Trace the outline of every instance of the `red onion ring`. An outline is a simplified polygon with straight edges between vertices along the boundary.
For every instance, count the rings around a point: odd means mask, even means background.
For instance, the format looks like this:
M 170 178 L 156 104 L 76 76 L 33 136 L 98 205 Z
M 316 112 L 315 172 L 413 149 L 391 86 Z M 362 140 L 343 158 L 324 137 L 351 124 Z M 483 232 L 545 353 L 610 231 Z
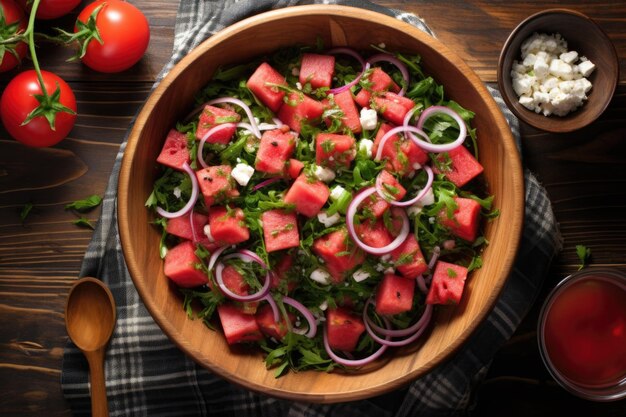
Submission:
M 248 105 L 241 100 L 233 97 L 224 97 L 220 98 L 216 98 L 205 103 L 209 105 L 227 103 L 234 104 L 242 108 L 246 114 L 249 120 L 249 122 L 253 129 L 253 134 L 258 137 L 261 137 L 261 133 L 258 128 L 256 121 L 251 110 Z
M 410 120 L 412 116 L 419 108 L 420 107 L 416 106 L 414 107 L 406 113 L 406 114 L 403 121 L 403 125 L 405 126 L 409 125 Z
M 215 275 L 216 281 L 222 292 L 228 297 L 234 300 L 242 302 L 257 301 L 265 297 L 269 293 L 270 281 L 271 281 L 269 272 L 266 274 L 264 284 L 258 292 L 247 295 L 239 295 L 230 290 L 225 284 L 223 280 L 223 275 L 222 273 L 225 266 L 221 261 L 216 264 Z M 243 259 L 242 254 L 236 253 L 224 257 L 223 259 L 238 258 Z
M 259 300 L 263 300 L 267 301 L 272 309 L 274 318 L 274 322 L 277 323 L 280 321 L 280 312 L 279 310 L 276 302 L 270 293 L 269 292 Z
M 308 308 L 298 301 L 292 298 L 287 296 L 282 296 L 283 303 L 287 304 L 298 310 L 303 317 L 308 321 L 309 329 L 303 333 L 306 337 L 310 338 L 314 338 L 317 332 L 317 326 L 315 318 Z M 294 332 L 298 333 L 300 332 L 296 331 L 300 329 L 293 329 Z
M 270 269 L 268 267 L 262 259 L 256 253 L 251 251 L 247 249 L 242 249 L 238 252 L 248 257 L 253 261 L 259 264 L 262 268 L 266 269 Z
M 368 320 L 364 322 L 366 330 L 372 339 L 381 344 L 387 346 L 392 347 L 396 347 L 405 346 L 413 342 L 419 338 L 428 327 L 428 323 L 429 323 L 432 316 L 432 306 L 430 309 L 426 308 L 422 317 L 420 321 L 424 320 L 422 326 L 417 329 L 412 335 L 406 338 L 401 340 L 393 341 L 389 340 L 389 336 L 386 336 L 385 339 L 378 336 L 373 330 Z M 387 318 L 383 317 L 383 321 L 389 326 L 389 322 Z
M 196 234 L 193 216 L 194 212 L 193 207 L 191 211 L 190 209 L 189 220 L 192 237 L 192 241 L 194 244 L 197 243 Z
M 371 195 L 377 192 L 376 187 L 369 187 L 356 195 L 348 206 L 346 214 L 346 222 L 350 236 L 359 247 L 370 254 L 379 255 L 387 254 L 400 246 L 408 235 L 410 226 L 408 218 L 404 210 L 399 211 L 403 221 L 402 227 L 400 232 L 390 244 L 379 248 L 373 247 L 366 244 L 360 240 L 354 226 L 354 218 L 357 209 L 362 202 Z
M 252 191 L 256 191 L 264 187 L 272 184 L 281 180 L 282 179 L 278 177 L 275 177 L 268 179 L 261 182 L 256 185 L 252 188 Z
M 421 292 L 425 294 L 428 293 L 428 289 L 429 290 L 427 286 L 424 278 L 422 274 L 421 274 L 416 277 L 416 282 Z
M 409 72 L 405 64 L 393 55 L 385 53 L 381 53 L 372 56 L 368 58 L 367 62 L 370 64 L 383 61 L 388 62 L 396 66 L 400 71 L 404 80 L 404 84 L 398 94 L 399 96 L 403 96 L 406 88 L 409 84 L 410 79 Z
M 212 270 L 218 258 L 224 250 L 228 248 L 228 246 L 222 246 L 215 250 L 211 255 L 208 265 L 208 270 Z
M 358 83 L 366 70 L 369 69 L 369 64 L 363 59 L 359 53 L 352 49 L 343 47 L 337 47 L 326 52 L 332 54 L 343 54 L 348 55 L 354 58 L 358 61 L 361 66 L 361 71 L 357 75 L 354 80 L 342 86 L 328 90 L 328 94 L 335 94 L 340 93 L 350 88 Z
M 191 195 L 189 200 L 184 207 L 179 210 L 175 212 L 169 212 L 159 207 L 156 208 L 157 213 L 163 217 L 170 219 L 182 216 L 186 214 L 195 205 L 199 192 L 199 188 L 196 176 L 194 171 L 192 170 L 187 162 L 184 162 L 182 167 L 185 172 L 189 175 L 192 185 Z
M 433 253 L 431 258 L 428 264 L 428 269 L 431 270 L 432 270 L 434 266 L 437 261 L 441 251 L 439 246 L 435 246 L 433 249 Z
M 419 319 L 412 325 L 404 329 L 394 329 L 384 328 L 379 326 L 371 319 L 367 313 L 367 308 L 372 302 L 371 297 L 366 303 L 363 312 L 364 323 L 366 320 L 373 331 L 387 337 L 401 337 L 411 335 L 413 334 L 422 327 L 426 326 L 429 320 L 429 316 L 426 314 L 428 310 L 433 308 L 431 304 L 427 304 L 423 313 Z
M 436 114 L 441 113 L 445 114 L 451 117 L 456 121 L 459 126 L 459 137 L 451 143 L 455 143 L 461 138 L 464 140 L 467 134 L 467 130 L 465 122 L 457 112 L 445 106 L 431 106 L 426 109 L 421 113 L 417 123 L 417 128 L 422 130 L 425 123 L 429 118 Z
M 203 168 L 207 168 L 209 166 L 204 159 L 202 155 L 202 151 L 207 140 L 211 136 L 215 133 L 228 127 L 232 128 L 236 124 L 230 123 L 225 123 L 223 124 L 219 124 L 213 127 L 208 131 L 204 135 L 201 139 L 199 145 L 198 144 L 197 159 L 198 161 Z
M 454 149 L 459 146 L 464 142 L 467 131 L 463 123 L 459 136 L 452 142 L 444 144 L 434 144 L 429 141 L 430 140 L 428 136 L 424 131 L 417 127 L 409 125 L 396 126 L 384 134 L 380 141 L 377 152 L 375 156 L 375 161 L 379 161 L 382 155 L 382 150 L 387 140 L 394 135 L 398 133 L 408 133 L 411 140 L 419 147 L 428 152 L 436 153 L 447 152 Z M 422 137 L 423 139 L 418 138 L 410 133 L 414 133 Z
M 255 137 L 259 138 L 262 136 L 257 136 L 253 127 L 251 124 L 243 122 L 238 122 L 236 125 L 237 128 L 242 128 L 248 130 L 251 134 L 255 135 Z
M 369 364 L 375 360 L 383 354 L 387 350 L 388 346 L 383 344 L 371 355 L 365 358 L 360 359 L 356 360 L 352 359 L 346 359 L 339 356 L 334 353 L 331 348 L 328 342 L 327 329 L 327 325 L 323 333 L 323 341 L 325 349 L 330 358 L 337 363 L 346 366 L 353 367 L 357 367 Z
M 423 170 L 424 169 L 427 173 L 428 177 L 427 182 L 420 192 L 413 198 L 409 200 L 403 201 L 390 200 L 388 195 L 384 193 L 382 184 L 381 175 L 379 174 L 376 179 L 375 187 L 378 195 L 392 205 L 400 207 L 405 207 L 410 206 L 416 203 L 427 194 L 432 185 L 433 180 L 434 176 L 432 169 L 428 166 L 424 166 Z

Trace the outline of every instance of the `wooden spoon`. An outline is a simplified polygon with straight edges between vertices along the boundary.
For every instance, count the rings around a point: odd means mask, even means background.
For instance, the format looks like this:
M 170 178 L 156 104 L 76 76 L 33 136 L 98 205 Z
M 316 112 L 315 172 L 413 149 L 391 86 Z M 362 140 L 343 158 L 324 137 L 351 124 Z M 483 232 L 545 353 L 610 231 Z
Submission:
M 70 290 L 65 309 L 65 319 L 67 332 L 71 339 L 87 358 L 90 370 L 91 395 L 92 399 L 92 417 L 108 417 L 108 408 L 104 372 L 104 358 L 105 350 L 114 329 L 116 318 L 115 302 L 110 291 L 100 280 L 90 277 L 86 277 L 76 281 Z

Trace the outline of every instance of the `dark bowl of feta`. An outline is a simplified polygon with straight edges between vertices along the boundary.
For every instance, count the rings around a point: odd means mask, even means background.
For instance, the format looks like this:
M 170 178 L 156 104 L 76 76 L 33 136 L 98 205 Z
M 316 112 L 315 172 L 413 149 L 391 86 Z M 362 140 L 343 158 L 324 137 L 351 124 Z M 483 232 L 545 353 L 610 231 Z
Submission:
M 578 130 L 595 121 L 603 112 L 611 101 L 619 79 L 619 61 L 614 45 L 600 26 L 591 18 L 577 11 L 565 9 L 548 9 L 532 15 L 521 22 L 510 34 L 501 51 L 497 74 L 498 84 L 503 98 L 511 110 L 519 119 L 535 128 L 555 133 L 563 133 Z

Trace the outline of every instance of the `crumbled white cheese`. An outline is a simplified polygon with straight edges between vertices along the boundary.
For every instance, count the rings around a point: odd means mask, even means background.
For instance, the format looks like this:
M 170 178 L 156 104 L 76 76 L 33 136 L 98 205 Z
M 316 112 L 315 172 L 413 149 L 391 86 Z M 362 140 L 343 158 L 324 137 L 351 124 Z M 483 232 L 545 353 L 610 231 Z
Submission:
M 358 148 L 360 152 L 364 153 L 368 158 L 372 158 L 372 150 L 374 142 L 372 140 L 368 139 L 361 139 L 358 144 Z
M 547 115 L 553 114 L 563 116 L 581 106 L 587 98 L 587 94 L 591 88 L 591 84 L 586 78 L 595 70 L 595 65 L 585 57 L 579 57 L 578 51 L 567 51 L 567 43 L 560 34 L 551 35 L 535 33 L 521 45 L 522 61 L 514 61 L 511 72 L 512 86 L 519 98 L 519 103 L 530 110 Z
M 320 310 L 324 311 L 327 310 L 328 306 L 328 302 L 325 300 L 318 306 Z
M 330 182 L 334 180 L 335 179 L 335 175 L 334 171 L 328 168 L 319 166 L 320 165 L 316 165 L 314 172 L 315 177 L 319 180 L 325 182 Z
M 298 90 L 302 90 L 302 84 L 300 82 L 296 82 L 296 87 Z
M 243 163 L 239 163 L 231 170 L 231 175 L 240 186 L 246 186 L 251 178 L 255 171 L 253 167 L 249 165 Z
M 376 110 L 369 108 L 362 108 L 360 111 L 360 121 L 361 125 L 364 130 L 372 130 L 376 128 L 377 124 L 377 114 Z
M 331 277 L 329 273 L 325 270 L 320 268 L 317 268 L 311 273 L 310 278 L 314 281 L 321 284 L 326 285 L 330 283 L 331 281 Z
M 423 207 L 429 205 L 434 204 L 435 200 L 434 193 L 430 187 L 423 197 L 415 203 L 407 208 L 407 214 L 411 216 L 417 215 L 422 211 Z
M 181 198 L 181 190 L 178 186 L 174 188 L 173 191 L 174 196 L 179 199 Z
M 215 242 L 215 240 L 211 233 L 210 226 L 209 224 L 208 224 L 204 226 L 203 231 L 205 235 L 211 243 Z
M 325 227 L 329 227 L 337 223 L 341 220 L 339 213 L 336 213 L 330 216 L 328 216 L 326 212 L 318 212 L 317 217 L 319 222 L 325 225 Z
M 333 201 L 338 201 L 346 191 L 344 187 L 337 185 L 338 186 L 333 187 L 331 191 L 330 192 L 330 199 Z
M 365 280 L 370 277 L 370 273 L 367 272 L 362 269 L 359 269 L 353 273 L 353 279 L 357 282 L 361 282 Z

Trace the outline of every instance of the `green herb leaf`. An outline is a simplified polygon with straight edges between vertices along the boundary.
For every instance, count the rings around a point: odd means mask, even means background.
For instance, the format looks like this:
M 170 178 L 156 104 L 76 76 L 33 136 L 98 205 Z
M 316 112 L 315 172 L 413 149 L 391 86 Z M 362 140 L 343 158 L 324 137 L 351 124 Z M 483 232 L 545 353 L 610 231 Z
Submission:
M 80 217 L 80 218 L 72 222 L 74 224 L 81 227 L 85 227 L 94 230 L 94 227 L 91 222 L 87 219 L 83 217 Z
M 90 210 L 100 205 L 103 199 L 98 195 L 92 195 L 82 200 L 77 200 L 65 206 L 66 210 L 72 209 L 81 212 L 85 212 Z
M 27 217 L 31 211 L 33 207 L 33 204 L 31 203 L 26 203 L 22 209 L 20 213 L 20 218 L 22 223 L 24 223 Z
M 579 259 L 581 263 L 579 266 L 578 270 L 580 270 L 584 268 L 587 264 L 591 256 L 591 249 L 583 245 L 576 245 L 576 252 Z

